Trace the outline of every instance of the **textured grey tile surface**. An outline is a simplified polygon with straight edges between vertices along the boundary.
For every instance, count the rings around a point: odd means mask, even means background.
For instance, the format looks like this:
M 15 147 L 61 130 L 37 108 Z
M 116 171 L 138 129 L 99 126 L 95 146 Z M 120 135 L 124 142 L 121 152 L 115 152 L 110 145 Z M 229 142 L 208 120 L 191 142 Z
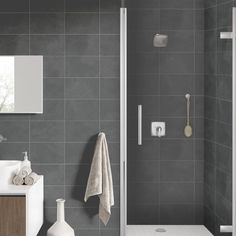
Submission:
M 1 134 L 7 137 L 7 142 L 0 144 L 1 148 L 0 159 L 22 159 L 22 152 L 28 150 L 34 172 L 45 175 L 45 204 L 44 225 L 38 235 L 46 235 L 48 229 L 56 219 L 56 198 L 66 198 L 66 219 L 76 230 L 76 235 L 106 235 L 119 233 L 119 98 L 119 13 L 120 1 L 116 0 L 109 1 L 105 0 L 84 0 L 80 1 L 68 0 L 46 0 L 38 1 L 32 0 L 10 1 L 0 2 L 0 55 L 44 55 L 44 114 L 16 115 L 0 115 L 0 124 Z M 109 141 L 110 156 L 115 187 L 115 206 L 110 224 L 105 228 L 99 227 L 98 208 L 98 202 L 96 198 L 91 199 L 86 205 L 83 200 L 88 174 L 94 150 L 94 145 L 98 132 L 103 130 L 107 133 Z M 101 79 L 103 75 L 107 79 Z

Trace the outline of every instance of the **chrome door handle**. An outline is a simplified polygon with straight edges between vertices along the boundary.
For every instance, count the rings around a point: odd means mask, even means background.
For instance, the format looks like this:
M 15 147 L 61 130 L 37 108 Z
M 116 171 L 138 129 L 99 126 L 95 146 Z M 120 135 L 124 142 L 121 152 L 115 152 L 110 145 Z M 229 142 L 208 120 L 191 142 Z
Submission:
M 220 228 L 220 232 L 223 233 L 232 233 L 233 232 L 233 228 L 232 225 L 221 225 Z
M 138 105 L 138 145 L 142 145 L 142 105 Z

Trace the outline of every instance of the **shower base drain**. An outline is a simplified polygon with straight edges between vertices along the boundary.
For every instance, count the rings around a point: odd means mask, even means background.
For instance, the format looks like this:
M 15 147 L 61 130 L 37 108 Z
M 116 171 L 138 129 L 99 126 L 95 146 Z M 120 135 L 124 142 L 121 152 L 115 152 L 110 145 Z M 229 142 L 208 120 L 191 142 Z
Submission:
M 167 232 L 167 230 L 163 228 L 157 228 L 155 231 L 159 233 L 163 233 Z

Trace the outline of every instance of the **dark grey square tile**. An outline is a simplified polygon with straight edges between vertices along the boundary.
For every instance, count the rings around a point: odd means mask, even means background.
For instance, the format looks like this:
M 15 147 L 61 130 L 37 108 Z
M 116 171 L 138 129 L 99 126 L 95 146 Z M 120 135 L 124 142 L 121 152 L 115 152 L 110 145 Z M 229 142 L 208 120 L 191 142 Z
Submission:
M 165 96 L 161 97 L 160 104 L 160 110 L 161 116 L 166 117 L 185 117 L 186 115 L 186 99 L 184 95 L 182 96 Z M 193 115 L 194 107 L 194 103 L 193 101 L 189 101 L 191 102 L 190 111 L 190 116 L 191 118 L 194 114 Z
M 163 224 L 181 225 L 183 224 L 187 225 L 191 225 L 194 224 L 194 205 L 192 204 L 163 204 L 161 205 L 160 206 L 160 223 Z M 183 210 L 184 208 L 184 212 Z
M 65 119 L 68 120 L 84 120 L 88 121 L 91 120 L 95 120 L 95 121 L 99 120 L 99 102 L 95 100 L 94 101 L 90 100 L 76 101 L 78 100 L 69 100 L 71 101 L 66 101 L 65 106 Z
M 232 11 L 233 3 L 232 1 L 225 4 L 222 4 L 217 6 L 217 27 L 221 27 L 230 26 L 232 25 Z
M 39 2 L 40 1 L 35 0 L 31 0 L 30 5 L 30 11 L 35 12 L 63 12 L 64 10 L 64 0 L 43 0 Z
M 97 35 L 67 35 L 65 40 L 66 44 L 66 55 L 69 56 L 81 56 L 85 55 L 96 56 L 99 54 L 99 36 Z
M 217 72 L 217 56 L 216 52 L 205 52 L 204 63 L 205 73 L 208 74 L 216 74 Z
M 99 74 L 99 58 L 97 57 L 66 57 L 66 76 L 69 77 L 97 77 Z
M 80 186 L 81 185 L 85 186 L 87 185 L 87 181 L 89 176 L 90 169 L 90 165 L 86 164 L 78 165 L 71 165 L 67 164 L 65 167 L 65 184 L 68 185 L 72 185 L 72 186 L 76 185 Z
M 195 140 L 194 145 L 194 150 L 195 160 L 204 160 L 204 156 L 205 146 L 204 139 L 199 139 L 201 140 Z
M 32 166 L 33 169 L 37 174 L 44 175 L 44 180 L 47 185 L 64 185 L 64 178 L 65 180 L 64 173 L 64 166 L 62 165 L 52 164 L 54 165 L 36 165 L 36 164 Z
M 119 120 L 120 118 L 120 111 L 119 113 L 120 106 L 120 102 L 116 100 L 101 100 L 100 103 L 100 119 L 103 120 Z
M 198 182 L 204 182 L 204 161 L 196 161 L 195 164 L 195 181 Z
M 98 13 L 67 13 L 66 16 L 66 27 L 65 25 L 66 30 L 66 34 L 98 34 L 99 32 L 99 17 Z
M 0 127 L 1 133 L 3 136 L 3 137 L 7 138 L 7 142 L 28 142 L 29 140 L 29 122 L 27 121 L 0 121 Z
M 223 123 L 217 122 L 216 125 L 217 125 L 216 134 L 216 142 L 227 146 L 230 147 L 232 147 L 232 125 L 225 124 Z
M 160 186 L 160 202 L 163 203 L 190 203 L 194 201 L 194 184 L 192 183 L 161 183 Z
M 77 99 L 98 99 L 99 95 L 99 82 L 98 78 L 66 78 L 65 83 L 65 96 L 66 98 Z
M 119 35 L 101 35 L 100 38 L 100 52 L 101 56 L 116 56 L 120 54 L 120 39 Z
M 217 81 L 217 77 L 214 75 L 205 75 L 205 78 L 204 87 L 206 95 L 212 97 L 216 97 L 216 91 Z
M 137 30 L 159 30 L 160 28 L 160 22 L 159 20 L 160 16 L 160 12 L 159 10 L 154 8 L 155 9 L 150 8 L 150 9 L 129 10 L 128 19 L 128 29 Z
M 194 162 L 192 161 L 162 161 L 161 164 L 161 181 L 165 181 L 186 182 L 193 181 L 194 179 Z
M 158 72 L 158 68 L 159 58 L 157 54 L 138 53 L 134 53 L 136 54 L 132 54 L 128 55 L 128 62 L 129 68 L 128 72 L 130 75 L 145 74 L 157 74 Z
M 160 170 L 160 165 L 158 161 L 150 161 L 147 160 L 143 161 L 137 161 L 133 164 L 134 168 L 131 173 L 133 174 L 133 181 L 137 183 L 149 183 L 147 182 L 157 183 L 160 179 L 160 173 L 159 168 Z M 130 167 L 129 170 L 131 169 Z
M 109 236 L 110 235 L 115 236 L 119 236 L 120 234 L 120 230 L 116 229 L 109 229 L 111 230 L 107 229 L 102 230 L 104 229 L 102 229 L 100 232 L 100 235 L 103 236 Z
M 64 99 L 64 78 L 47 78 L 43 80 L 44 91 L 43 89 L 44 95 L 44 99 Z
M 142 105 L 143 107 L 143 112 L 142 110 L 143 116 L 144 117 L 156 117 L 160 115 L 160 112 L 158 107 L 160 106 L 160 97 L 158 96 L 129 96 L 128 99 L 128 117 L 136 117 L 137 115 L 138 109 L 137 111 L 138 105 Z
M 30 33 L 33 34 L 63 34 L 64 32 L 64 14 L 62 13 L 46 13 L 42 14 L 36 13 L 34 13 L 30 15 Z
M 95 12 L 99 10 L 99 0 L 84 0 L 80 1 L 72 0 L 66 0 L 65 3 L 65 7 L 67 12 Z
M 160 81 L 158 75 L 140 75 L 136 74 L 138 75 L 129 75 L 128 78 L 127 83 L 128 95 L 132 96 L 133 95 L 159 95 L 159 91 L 158 90 Z
M 198 30 L 197 32 L 196 30 L 195 39 L 195 51 L 198 52 L 202 52 L 202 53 L 204 52 L 205 42 L 205 31 L 203 30 Z
M 50 57 L 44 56 L 43 59 L 43 68 L 44 72 L 43 72 L 45 77 L 64 77 L 64 57 Z
M 221 98 L 222 99 L 232 100 L 232 77 L 230 76 L 217 76 L 217 80 L 216 91 L 217 97 Z
M 225 74 L 228 75 L 232 74 L 232 52 L 228 51 L 224 51 L 222 52 L 218 52 L 217 55 L 217 73 L 223 75 Z
M 183 96 L 188 93 L 193 94 L 194 92 L 193 88 L 194 84 L 194 77 L 190 75 L 161 75 L 160 78 L 160 91 L 161 95 L 181 95 Z
M 31 53 L 35 55 L 52 56 L 60 56 L 64 55 L 64 36 L 60 35 L 32 35 L 30 39 L 31 41 L 30 47 Z
M 5 14 L 0 14 L 0 34 L 28 34 L 29 32 L 29 16 L 28 14 L 18 13 L 13 13 L 9 14 L 3 13 Z
M 135 225 L 141 225 L 139 224 L 145 225 L 149 224 L 156 225 L 160 222 L 159 219 L 159 206 L 157 205 L 151 204 L 153 205 L 143 205 L 129 206 L 128 209 L 128 220 L 127 218 L 128 224 Z
M 31 143 L 30 146 L 30 160 L 35 164 L 51 163 L 55 164 L 64 163 L 64 144 L 62 143 Z
M 158 202 L 159 198 L 158 199 L 159 193 L 159 187 L 157 183 L 128 183 L 127 194 L 127 199 L 129 206 L 136 205 L 149 205 L 156 204 L 157 206 Z
M 159 152 L 160 144 L 158 140 L 143 140 L 143 142 L 142 146 L 139 146 L 137 142 L 138 141 L 128 140 L 128 161 L 143 160 L 159 160 L 160 158 Z
M 103 12 L 119 12 L 121 6 L 121 2 L 118 0 L 101 0 L 100 5 L 100 10 Z
M 75 230 L 75 236 L 97 236 L 101 235 L 101 232 L 97 229 L 89 230 L 91 229 L 77 229 L 79 230 Z M 110 232 L 109 229 L 108 232 Z
M 64 122 L 62 121 L 31 121 L 30 126 L 30 140 L 33 142 L 59 142 L 64 140 L 64 132 L 65 134 L 64 127 Z
M 67 201 L 67 206 L 70 207 L 90 208 L 97 208 L 99 204 L 99 198 L 95 196 L 88 199 L 88 200 L 85 204 L 84 200 L 84 196 L 86 191 L 86 185 L 82 186 L 66 186 L 65 189 L 66 189 L 65 193 Z
M 216 117 L 218 121 L 223 122 L 230 124 L 232 124 L 232 103 L 227 101 L 219 100 L 217 102 L 217 117 Z
M 205 30 L 204 26 L 205 24 L 204 17 L 205 19 L 204 14 L 204 10 L 202 9 L 196 9 L 194 13 L 194 21 L 195 19 L 194 28 L 196 30 Z
M 193 151 L 194 145 L 193 140 L 161 140 L 160 146 L 161 160 L 193 160 L 194 156 L 193 155 Z
M 204 85 L 205 75 L 196 75 L 194 80 L 195 80 L 194 84 L 195 90 L 195 94 L 198 95 L 204 95 L 204 91 L 205 91 Z
M 215 52 L 217 49 L 217 33 L 216 29 L 212 29 L 210 30 L 206 30 L 205 33 L 205 39 L 204 37 L 205 44 L 204 49 L 205 47 L 205 51 L 210 52 Z
M 96 143 L 92 142 L 90 143 L 66 143 L 65 148 L 65 160 L 67 164 L 91 164 L 94 152 L 95 144 Z
M 216 172 L 216 192 L 222 196 L 229 201 L 232 201 L 232 177 L 231 173 L 227 173 L 223 171 L 221 171 L 217 169 Z
M 223 195 L 217 194 L 216 195 L 216 202 L 217 200 L 216 209 L 216 214 L 221 216 L 221 219 L 225 222 L 231 223 L 232 221 L 232 202 L 230 201 L 228 201 L 221 196 Z
M 130 9 L 145 9 L 145 8 L 149 9 L 156 8 L 160 8 L 160 0 L 146 0 L 145 2 L 142 0 L 138 0 L 134 1 L 128 1 L 126 2 L 126 6 Z
M 92 140 L 96 139 L 98 131 L 99 125 L 97 121 L 67 121 L 66 124 L 66 141 L 69 142 L 75 142 L 77 141 L 82 142 L 86 142 L 92 139 Z
M 29 36 L 23 35 L 2 35 L 0 38 L 0 54 L 3 55 L 28 55 L 29 53 Z
M 215 185 L 216 178 L 215 175 L 215 167 L 213 165 L 206 163 L 205 162 L 204 169 L 205 169 L 204 172 L 204 183 L 209 187 L 213 188 Z
M 119 80 L 117 79 L 102 78 L 100 81 L 100 98 L 105 99 L 119 99 L 120 94 L 119 93 Z
M 21 153 L 24 151 L 29 150 L 29 144 L 28 142 L 22 143 L 4 143 L 4 142 L 0 144 L 1 151 L 0 155 L 0 159 L 3 160 L 22 160 L 22 158 Z
M 0 7 L 2 12 L 28 12 L 29 8 L 29 1 L 27 0 L 23 0 L 19 2 L 18 0 L 9 0 L 8 2 L 4 1 L 0 3 Z
M 204 117 L 204 96 L 195 96 L 195 116 L 200 117 Z
M 186 31 L 177 30 L 173 31 L 162 31 L 162 33 L 168 35 L 168 46 L 163 48 L 160 48 L 160 51 L 164 53 L 165 52 L 194 52 L 194 32 L 192 31 Z
M 177 10 L 173 9 L 171 10 L 162 10 L 160 14 L 161 18 L 161 29 L 168 30 L 188 30 L 193 29 L 194 26 L 193 17 L 194 12 L 191 10 Z
M 45 186 L 45 199 L 44 204 L 45 202 L 45 207 L 56 207 L 56 199 L 64 198 L 64 186 Z
M 97 216 L 98 210 L 95 208 L 76 208 L 76 211 L 75 208 L 67 208 L 66 211 L 67 218 L 67 222 L 75 229 L 98 229 L 99 221 L 98 214 Z
M 64 120 L 64 101 L 62 100 L 44 100 L 43 105 L 44 112 L 41 114 L 35 114 L 31 115 L 31 120 Z
M 230 174 L 232 173 L 232 150 L 229 148 L 225 147 L 221 145 L 216 145 L 216 165 L 218 169 L 223 170 L 227 173 Z
M 119 15 L 121 14 L 115 13 L 101 13 L 100 18 L 100 33 L 103 34 L 119 34 L 119 24 L 120 26 Z
M 167 0 L 160 0 L 160 7 L 166 9 L 164 8 L 179 9 L 177 8 L 182 9 L 186 9 L 184 8 L 193 9 L 194 7 L 194 1 L 192 0 L 181 0 L 177 1 Z
M 217 100 L 215 98 L 211 97 L 205 97 L 204 110 L 205 118 L 214 119 L 216 118 L 216 110 Z
M 207 8 L 205 11 L 204 17 L 205 21 L 205 29 L 207 30 L 211 29 L 215 29 L 217 24 L 217 8 L 215 7 L 211 8 Z
M 161 54 L 160 59 L 160 72 L 163 73 L 193 73 L 194 71 L 194 55 L 192 54 L 185 54 L 181 53 L 183 54 Z
M 120 73 L 120 58 L 117 56 L 112 56 L 114 57 L 108 56 L 110 57 L 101 57 L 100 60 L 100 75 L 103 77 L 119 77 Z
M 203 53 L 196 53 L 195 56 L 195 64 L 194 62 L 195 68 L 195 73 L 200 74 L 204 74 L 205 69 L 203 68 L 205 68 L 204 61 L 205 54 Z

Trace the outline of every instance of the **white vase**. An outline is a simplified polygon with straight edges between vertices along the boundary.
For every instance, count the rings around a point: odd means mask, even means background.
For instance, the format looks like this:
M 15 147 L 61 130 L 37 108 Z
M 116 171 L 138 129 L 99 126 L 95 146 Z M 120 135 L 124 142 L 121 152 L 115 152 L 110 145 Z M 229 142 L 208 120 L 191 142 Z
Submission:
M 65 200 L 63 199 L 58 199 L 56 200 L 57 204 L 57 220 L 51 227 L 48 231 L 47 234 L 47 236 L 75 236 L 74 230 L 65 222 L 64 211 L 64 206 Z

